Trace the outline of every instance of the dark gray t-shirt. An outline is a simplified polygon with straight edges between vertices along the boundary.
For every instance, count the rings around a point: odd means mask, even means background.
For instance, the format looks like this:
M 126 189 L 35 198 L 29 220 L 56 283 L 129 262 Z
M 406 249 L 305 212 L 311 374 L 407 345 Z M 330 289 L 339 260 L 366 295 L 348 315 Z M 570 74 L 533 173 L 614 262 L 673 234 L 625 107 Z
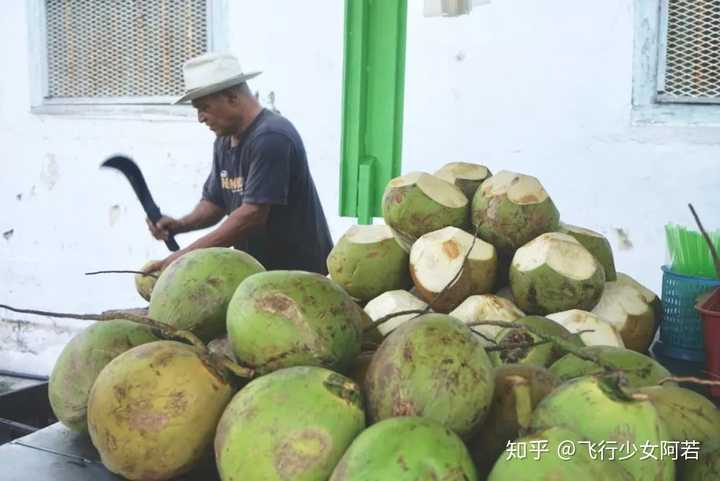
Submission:
M 269 270 L 285 269 L 290 270 L 302 270 L 327 274 L 326 259 L 332 247 L 332 241 L 326 220 L 307 161 L 305 149 L 299 134 L 287 119 L 264 108 L 247 129 L 237 146 L 231 147 L 231 137 L 218 137 L 214 145 L 213 168 L 203 187 L 203 198 L 223 208 L 228 215 L 244 203 L 261 204 L 270 204 L 270 212 L 264 229 L 252 233 L 246 241 L 234 246 L 251 254 Z

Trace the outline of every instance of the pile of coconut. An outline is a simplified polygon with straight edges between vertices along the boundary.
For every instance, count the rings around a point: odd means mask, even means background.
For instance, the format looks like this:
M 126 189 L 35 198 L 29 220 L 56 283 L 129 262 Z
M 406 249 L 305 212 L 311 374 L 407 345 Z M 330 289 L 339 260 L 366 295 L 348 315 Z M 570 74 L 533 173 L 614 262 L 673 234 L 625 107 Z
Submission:
M 180 257 L 157 276 L 138 276 L 138 291 L 150 302 L 146 313 L 113 311 L 72 339 L 58 360 L 49 385 L 50 401 L 58 419 L 79 436 L 88 435 L 109 470 L 131 480 L 170 480 L 191 472 L 199 479 L 341 481 L 389 480 L 398 481 L 524 481 L 593 479 L 652 481 L 688 480 L 715 479 L 720 461 L 720 413 L 708 399 L 669 380 L 671 373 L 646 353 L 658 323 L 658 297 L 625 274 L 616 273 L 610 243 L 598 232 L 561 223 L 556 206 L 537 178 L 505 171 L 493 175 L 485 166 L 453 162 L 434 174 L 412 173 L 390 181 L 384 195 L 384 224 L 352 226 L 339 240 L 327 260 L 329 276 L 297 271 L 269 271 L 245 252 L 222 248 L 200 249 Z M 601 457 L 582 446 L 605 443 L 632 448 L 702 442 L 701 463 L 683 463 L 679 456 L 643 456 Z M 519 457 L 509 442 L 542 449 Z M 572 456 L 557 448 L 571 444 L 577 449 Z
M 455 162 L 444 166 L 434 173 L 412 172 L 390 181 L 383 196 L 384 225 L 354 225 L 340 240 L 328 259 L 329 275 L 361 304 L 375 322 L 400 311 L 424 310 L 449 314 L 468 323 L 491 320 L 515 320 L 526 315 L 544 316 L 574 333 L 578 333 L 585 344 L 619 346 L 646 353 L 659 323 L 658 297 L 627 275 L 616 272 L 612 250 L 608 239 L 594 230 L 563 223 L 553 200 L 537 178 L 519 173 L 501 171 L 493 175 L 485 165 Z M 485 342 L 492 342 L 500 330 L 496 326 L 473 326 Z M 406 314 L 392 318 L 381 330 L 384 335 L 414 315 Z

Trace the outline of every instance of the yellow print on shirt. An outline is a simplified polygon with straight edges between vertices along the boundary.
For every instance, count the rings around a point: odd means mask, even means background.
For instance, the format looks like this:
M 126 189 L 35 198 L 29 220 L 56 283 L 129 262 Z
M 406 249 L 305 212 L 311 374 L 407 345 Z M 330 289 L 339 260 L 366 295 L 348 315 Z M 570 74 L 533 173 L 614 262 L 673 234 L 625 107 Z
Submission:
M 242 193 L 244 185 L 244 177 L 228 177 L 228 172 L 224 170 L 220 172 L 221 182 L 221 187 L 225 190 L 229 190 L 233 192 L 237 192 Z

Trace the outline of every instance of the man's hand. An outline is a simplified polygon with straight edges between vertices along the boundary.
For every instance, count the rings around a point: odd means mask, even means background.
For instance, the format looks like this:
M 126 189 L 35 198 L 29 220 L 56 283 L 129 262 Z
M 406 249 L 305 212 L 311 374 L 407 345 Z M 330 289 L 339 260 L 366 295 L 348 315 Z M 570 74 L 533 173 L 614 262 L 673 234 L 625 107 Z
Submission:
M 147 266 L 143 271 L 143 272 L 147 274 L 156 273 L 160 273 L 175 260 L 180 257 L 188 251 L 186 250 L 181 250 L 172 254 L 161 261 L 157 261 Z
M 168 239 L 170 234 L 180 233 L 182 229 L 182 225 L 179 220 L 166 216 L 162 216 L 154 225 L 151 220 L 146 218 L 146 222 L 152 234 L 155 239 L 164 241 Z

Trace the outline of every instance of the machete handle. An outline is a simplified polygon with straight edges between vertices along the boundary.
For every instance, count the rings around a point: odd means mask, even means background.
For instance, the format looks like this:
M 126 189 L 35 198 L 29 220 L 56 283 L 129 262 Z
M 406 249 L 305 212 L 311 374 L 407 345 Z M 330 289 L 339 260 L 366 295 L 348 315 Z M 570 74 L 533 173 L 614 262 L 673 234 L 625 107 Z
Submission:
M 168 238 L 165 242 L 166 245 L 169 250 L 174 252 L 179 250 L 179 246 L 175 240 L 174 236 L 171 233 Z

